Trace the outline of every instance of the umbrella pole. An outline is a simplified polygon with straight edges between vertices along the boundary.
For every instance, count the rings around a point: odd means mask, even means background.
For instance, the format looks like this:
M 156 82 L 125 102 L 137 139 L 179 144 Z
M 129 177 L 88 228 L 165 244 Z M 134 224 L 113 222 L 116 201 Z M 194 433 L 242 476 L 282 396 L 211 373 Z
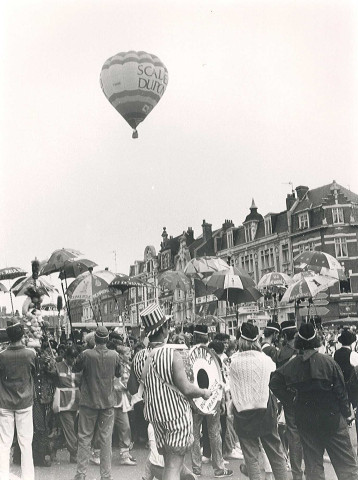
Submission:
M 225 317 L 225 335 L 227 332 L 227 318 L 228 302 L 228 290 L 227 288 L 226 301 Z
M 13 302 L 11 289 L 9 290 L 11 303 L 12 312 L 12 316 L 14 316 L 14 311 Z
M 98 323 L 97 318 L 95 314 L 95 313 L 91 300 L 89 300 L 89 302 L 93 315 L 93 317 L 96 323 L 96 324 L 98 328 Z
M 100 306 L 100 301 L 99 298 L 97 303 L 98 305 L 99 316 L 102 323 L 102 327 L 104 325 L 103 320 L 103 319 Z
M 71 336 L 73 343 L 75 343 L 74 336 L 73 332 L 71 315 L 70 308 L 69 304 L 70 304 L 68 297 L 66 296 L 62 280 L 61 282 L 61 285 L 63 294 L 65 301 L 66 308 L 70 324 L 71 328 Z

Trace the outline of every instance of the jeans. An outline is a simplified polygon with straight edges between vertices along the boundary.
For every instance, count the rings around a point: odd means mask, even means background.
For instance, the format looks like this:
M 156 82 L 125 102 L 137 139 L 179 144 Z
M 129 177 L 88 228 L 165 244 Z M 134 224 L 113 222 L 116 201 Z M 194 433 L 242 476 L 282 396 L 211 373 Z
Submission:
M 303 475 L 302 464 L 303 456 L 303 452 L 299 433 L 297 427 L 295 423 L 295 417 L 293 409 L 285 405 L 284 410 L 286 425 L 286 435 L 287 441 L 292 474 L 293 480 L 302 480 Z
M 269 460 L 275 480 L 288 480 L 287 468 L 281 442 L 276 428 L 273 432 L 267 435 L 255 438 L 243 438 L 239 436 L 239 439 L 245 462 L 250 480 L 261 480 L 261 472 L 259 463 L 260 441 L 265 452 Z
M 23 480 L 34 480 L 34 467 L 32 453 L 33 425 L 32 406 L 25 409 L 17 410 L 0 409 L 0 480 L 9 480 L 10 449 L 13 441 L 15 423 L 16 426 L 18 442 L 21 450 L 21 468 Z
M 118 437 L 119 441 L 119 448 L 122 449 L 128 450 L 130 446 L 131 442 L 131 432 L 129 420 L 128 413 L 123 411 L 121 408 L 114 408 L 114 426 L 117 432 Z
M 221 435 L 220 412 L 219 408 L 213 415 L 204 415 L 193 412 L 193 427 L 194 443 L 192 449 L 192 466 L 194 471 L 201 471 L 202 462 L 202 458 L 200 444 L 200 433 L 204 416 L 206 420 L 212 456 L 212 465 L 215 473 L 225 468 L 222 453 L 222 440 Z
M 326 449 L 333 467 L 339 480 L 358 480 L 358 470 L 356 458 L 354 454 L 347 426 L 345 419 L 341 416 L 337 431 L 331 435 L 320 435 L 320 431 L 314 432 L 310 431 L 308 432 L 301 428 L 299 429 L 305 462 L 305 475 L 307 480 L 325 480 L 323 456 Z
M 97 428 L 98 440 L 100 448 L 100 470 L 101 480 L 107 479 L 111 479 L 112 436 L 114 420 L 114 408 L 102 409 L 94 409 L 80 405 L 79 413 L 78 436 L 77 471 L 77 478 L 85 478 L 88 464 L 91 453 L 91 444 L 97 424 Z
M 77 452 L 77 438 L 75 430 L 75 421 L 77 413 L 76 411 L 64 411 L 59 413 L 59 418 L 64 435 L 66 442 L 67 448 L 70 454 L 74 456 Z

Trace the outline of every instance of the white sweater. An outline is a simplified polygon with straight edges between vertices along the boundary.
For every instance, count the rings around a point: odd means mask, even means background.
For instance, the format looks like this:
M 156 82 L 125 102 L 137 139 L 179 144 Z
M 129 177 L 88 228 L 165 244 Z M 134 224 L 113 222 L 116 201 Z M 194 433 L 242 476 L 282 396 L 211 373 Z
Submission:
M 231 363 L 229 377 L 230 388 L 233 402 L 236 409 L 239 412 L 247 410 L 266 408 L 269 396 L 269 387 L 270 375 L 276 368 L 275 363 L 265 353 L 251 350 L 252 351 L 238 352 L 231 357 Z

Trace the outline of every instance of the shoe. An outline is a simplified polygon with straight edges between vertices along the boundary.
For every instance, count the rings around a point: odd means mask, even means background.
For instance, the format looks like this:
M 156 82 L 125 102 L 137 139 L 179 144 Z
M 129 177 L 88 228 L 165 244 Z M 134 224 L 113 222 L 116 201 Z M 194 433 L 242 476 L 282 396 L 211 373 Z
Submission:
M 215 471 L 214 477 L 216 478 L 231 477 L 233 475 L 233 471 L 225 468 L 216 472 Z
M 238 449 L 236 446 L 226 457 L 229 459 L 236 459 L 241 460 L 243 459 L 243 455 L 241 449 Z
M 128 455 L 127 457 L 121 458 L 119 461 L 119 465 L 130 466 L 136 466 L 137 464 L 137 462 L 132 460 Z
M 98 466 L 100 465 L 100 458 L 96 456 L 92 456 L 89 461 L 91 462 L 89 463 L 91 463 Z
M 211 458 L 203 456 L 202 457 L 202 464 L 209 464 L 211 462 Z
M 245 464 L 241 464 L 240 467 L 240 472 L 244 474 L 246 476 L 248 476 L 248 472 L 247 467 Z
M 197 475 L 196 475 L 193 473 L 187 473 L 189 474 L 185 475 L 184 480 L 197 480 Z
M 81 474 L 76 474 L 74 478 L 72 479 L 75 480 L 86 480 L 86 479 L 85 475 Z
M 200 470 L 196 468 L 191 469 L 193 470 L 193 474 L 198 477 L 202 476 L 201 475 L 201 470 Z

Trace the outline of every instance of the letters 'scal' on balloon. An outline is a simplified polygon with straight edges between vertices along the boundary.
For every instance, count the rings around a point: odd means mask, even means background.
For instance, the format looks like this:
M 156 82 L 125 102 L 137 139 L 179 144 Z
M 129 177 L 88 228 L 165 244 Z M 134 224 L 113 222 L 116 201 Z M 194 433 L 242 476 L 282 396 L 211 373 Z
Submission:
M 141 51 L 137 52 L 133 51 L 119 53 L 108 59 L 103 65 L 100 76 L 100 82 L 102 90 L 109 101 L 113 106 L 133 129 L 133 138 L 137 138 L 138 134 L 136 128 L 147 116 L 157 104 L 165 92 L 168 82 L 168 72 L 166 67 L 157 56 Z

